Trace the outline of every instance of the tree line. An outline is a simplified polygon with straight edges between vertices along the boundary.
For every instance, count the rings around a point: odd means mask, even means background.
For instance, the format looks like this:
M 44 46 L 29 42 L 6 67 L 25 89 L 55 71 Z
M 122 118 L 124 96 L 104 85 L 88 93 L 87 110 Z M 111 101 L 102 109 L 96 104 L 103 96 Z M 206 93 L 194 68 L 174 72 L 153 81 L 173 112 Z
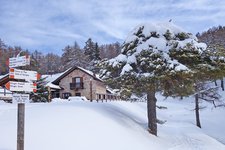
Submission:
M 31 64 L 29 68 L 30 69 L 36 71 L 37 71 L 42 74 L 53 74 L 57 73 L 62 72 L 71 67 L 76 65 L 93 71 L 97 71 L 96 64 L 102 59 L 107 58 L 111 58 L 116 56 L 120 53 L 121 49 L 121 46 L 119 42 L 112 43 L 108 44 L 104 44 L 100 45 L 96 42 L 94 42 L 90 37 L 85 43 L 84 47 L 82 49 L 79 45 L 75 40 L 74 44 L 65 46 L 66 47 L 62 49 L 62 54 L 61 56 L 52 52 L 45 54 L 38 50 L 36 50 L 32 52 L 28 50 L 23 49 L 19 46 L 12 47 L 7 45 L 0 38 L 0 75 L 4 75 L 4 74 L 8 73 L 9 69 L 6 63 L 7 59 L 11 57 L 15 57 L 18 53 L 22 51 L 22 53 L 31 55 Z

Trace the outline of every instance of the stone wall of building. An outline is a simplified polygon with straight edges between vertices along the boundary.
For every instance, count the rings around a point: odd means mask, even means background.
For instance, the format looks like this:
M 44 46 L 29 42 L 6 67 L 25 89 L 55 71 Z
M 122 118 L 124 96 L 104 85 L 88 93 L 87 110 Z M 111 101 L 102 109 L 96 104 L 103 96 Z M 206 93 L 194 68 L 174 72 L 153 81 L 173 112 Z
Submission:
M 96 94 L 106 94 L 106 85 L 105 87 L 104 83 L 94 79 L 93 77 L 86 73 L 78 69 L 76 69 L 65 77 L 59 82 L 59 86 L 63 88 L 63 90 L 60 90 L 60 96 L 62 99 L 63 93 L 71 93 L 72 96 L 75 96 L 77 92 L 81 94 L 81 96 L 85 96 L 88 99 L 96 99 Z M 72 83 L 72 79 L 75 77 L 82 77 L 83 79 L 83 85 L 84 89 L 72 90 L 70 90 L 70 83 Z M 91 95 L 92 92 L 92 97 Z

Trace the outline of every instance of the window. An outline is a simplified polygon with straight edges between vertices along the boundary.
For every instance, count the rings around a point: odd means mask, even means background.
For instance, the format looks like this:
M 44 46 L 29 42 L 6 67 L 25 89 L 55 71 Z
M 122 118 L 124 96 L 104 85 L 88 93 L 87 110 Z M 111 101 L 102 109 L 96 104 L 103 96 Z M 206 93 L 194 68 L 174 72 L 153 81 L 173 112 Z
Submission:
M 69 99 L 67 98 L 71 96 L 71 93 L 63 93 L 62 95 L 64 99 Z
M 74 77 L 72 82 L 75 83 L 81 83 L 81 77 Z
M 70 83 L 70 86 L 71 90 L 76 89 L 83 89 L 83 78 L 81 77 L 76 77 L 72 78 L 72 83 Z

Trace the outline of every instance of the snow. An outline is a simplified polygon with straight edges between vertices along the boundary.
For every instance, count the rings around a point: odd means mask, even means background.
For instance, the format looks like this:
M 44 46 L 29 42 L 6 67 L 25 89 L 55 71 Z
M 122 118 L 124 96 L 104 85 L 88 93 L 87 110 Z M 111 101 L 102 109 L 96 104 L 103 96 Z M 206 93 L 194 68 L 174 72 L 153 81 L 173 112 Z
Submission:
M 46 84 L 46 87 L 49 87 L 55 89 L 61 89 L 60 86 L 54 84 L 50 82 Z
M 43 75 L 40 77 L 45 78 L 46 78 L 45 81 L 49 83 L 54 81 L 55 80 L 63 74 L 65 73 L 63 72 L 61 73 L 60 73 L 49 75 Z
M 206 50 L 207 46 L 205 43 L 199 43 L 195 40 L 191 39 L 186 39 L 182 41 L 178 41 L 178 47 L 181 48 L 185 48 L 183 47 L 187 46 L 188 43 L 192 43 L 192 44 L 194 47 L 196 49 L 200 52 L 198 53 L 202 53 L 202 50 Z
M 183 64 L 179 62 L 171 55 L 170 55 L 172 51 L 181 51 L 185 50 L 194 51 L 198 52 L 199 56 L 206 49 L 207 45 L 203 43 L 198 43 L 197 37 L 192 34 L 187 32 L 181 28 L 170 22 L 165 22 L 161 23 L 144 23 L 139 25 L 130 32 L 123 45 L 122 54 L 112 59 L 108 60 L 109 64 L 113 67 L 122 68 L 120 75 L 122 76 L 125 72 L 135 73 L 140 76 L 147 76 L 149 72 L 139 67 L 139 63 L 142 65 L 151 65 L 151 67 L 159 69 L 163 66 L 163 67 L 167 68 L 173 72 L 180 71 L 185 71 L 187 72 L 191 70 Z M 154 77 L 156 72 L 153 71 L 149 75 Z M 144 55 L 150 55 L 145 57 L 150 58 L 150 59 L 143 60 Z M 137 64 L 135 69 L 132 69 L 133 65 L 130 64 Z M 154 60 L 154 56 L 156 55 L 158 60 Z M 141 69 L 141 73 L 136 72 L 135 71 L 140 71 Z M 152 61 L 159 62 L 161 63 L 155 63 Z M 158 67 L 153 65 L 158 64 Z M 110 72 L 107 74 L 110 75 Z M 151 60 L 152 56 L 153 60 Z
M 178 71 L 188 71 L 189 70 L 187 66 L 186 68 L 186 66 L 181 64 L 176 60 L 169 60 L 168 63 L 170 64 L 170 68 L 176 68 L 173 70 Z
M 96 77 L 98 80 L 102 81 L 99 76 L 99 75 L 94 73 L 91 71 L 85 69 L 81 67 L 78 67 L 78 68 L 91 75 L 92 76 Z
M 166 22 L 154 23 L 146 22 L 148 23 L 144 23 L 140 24 L 132 30 L 125 41 L 127 43 L 128 43 L 136 38 L 135 37 L 134 35 L 133 37 L 133 33 L 137 33 L 137 31 L 141 28 L 139 27 L 144 27 L 143 30 L 143 35 L 146 37 L 151 36 L 152 31 L 153 32 L 157 32 L 160 35 L 162 35 L 166 33 L 168 29 L 172 34 L 173 37 L 175 33 L 176 34 L 177 34 L 181 32 L 186 32 L 185 30 L 180 27 L 177 26 L 171 22 Z
M 159 93 L 157 96 L 158 100 L 157 105 L 167 107 L 167 109 L 157 109 L 157 113 L 158 119 L 167 121 L 163 124 L 158 126 L 158 136 L 156 137 L 148 133 L 147 129 L 146 106 L 146 102 L 136 102 L 114 101 L 105 103 L 101 103 L 78 100 L 71 101 L 59 99 L 54 99 L 52 103 L 30 103 L 26 104 L 25 127 L 25 149 L 30 150 L 48 150 L 52 149 L 57 150 L 63 150 L 61 149 L 72 150 L 76 149 L 83 150 L 127 150 L 150 150 L 148 149 L 161 150 L 221 150 L 225 150 L 225 134 L 224 136 L 225 127 L 224 108 L 214 108 L 207 103 L 200 103 L 207 107 L 200 112 L 202 124 L 202 129 L 195 127 L 195 121 L 193 97 L 188 98 L 181 100 L 169 98 L 166 100 Z M 16 149 L 16 143 L 17 105 L 14 104 L 0 103 L 0 150 L 12 150 Z
M 135 63 L 136 65 L 137 62 L 136 57 L 133 55 L 129 56 L 128 55 L 127 62 L 128 64 L 132 64 Z
M 84 96 L 72 96 L 67 99 L 70 101 L 81 101 L 79 100 L 84 101 L 88 101 L 86 97 Z
M 4 89 L 0 87 L 0 101 L 2 97 L 2 99 L 12 99 L 12 92 L 6 89 Z M 4 93 L 5 93 L 5 94 L 4 95 Z
M 9 74 L 4 74 L 6 75 L 0 75 L 0 79 L 1 79 L 8 75 Z
M 155 48 L 161 50 L 167 50 L 167 42 L 165 38 L 157 38 L 151 37 L 150 39 L 146 41 L 147 44 L 153 46 L 153 48 Z
M 119 62 L 123 62 L 127 60 L 127 56 L 122 54 L 119 54 L 118 56 L 114 58 L 115 60 Z
M 131 64 L 126 64 L 123 68 L 120 74 L 122 75 L 126 73 L 127 72 L 128 72 L 133 69 L 130 65 Z

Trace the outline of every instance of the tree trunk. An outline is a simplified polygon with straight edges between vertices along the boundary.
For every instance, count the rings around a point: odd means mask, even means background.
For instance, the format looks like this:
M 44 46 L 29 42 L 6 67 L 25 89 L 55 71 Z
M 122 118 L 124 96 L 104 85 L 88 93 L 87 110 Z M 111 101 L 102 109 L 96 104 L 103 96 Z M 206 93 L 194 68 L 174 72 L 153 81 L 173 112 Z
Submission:
M 224 90 L 224 81 L 222 77 L 221 82 L 221 86 L 223 92 Z
M 199 110 L 199 97 L 197 93 L 195 96 L 195 110 L 196 120 L 196 124 L 200 129 L 201 127 L 200 119 Z
M 215 79 L 214 83 L 215 81 L 215 86 L 217 86 L 217 81 Z
M 147 93 L 147 105 L 148 121 L 148 129 L 150 133 L 156 136 L 157 136 L 157 125 L 156 110 L 156 102 L 157 100 L 155 96 L 155 91 L 151 91 Z

